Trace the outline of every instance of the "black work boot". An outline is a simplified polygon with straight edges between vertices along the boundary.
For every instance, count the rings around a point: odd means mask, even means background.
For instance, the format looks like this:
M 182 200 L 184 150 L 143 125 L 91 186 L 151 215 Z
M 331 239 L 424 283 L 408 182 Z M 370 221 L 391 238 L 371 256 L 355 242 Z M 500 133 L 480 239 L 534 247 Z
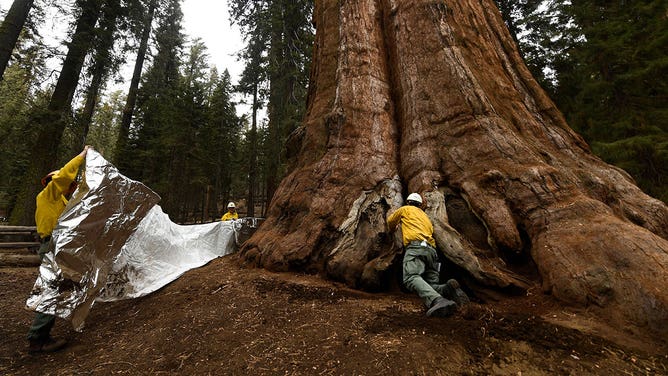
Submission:
M 447 317 L 451 315 L 456 311 L 457 307 L 456 303 L 443 297 L 439 297 L 433 301 L 429 310 L 425 313 L 429 317 Z
M 67 343 L 65 339 L 55 339 L 50 337 L 45 339 L 29 339 L 29 346 L 28 351 L 30 354 L 47 353 L 54 352 L 59 350 L 66 346 Z
M 457 306 L 461 306 L 470 302 L 470 300 L 464 291 L 460 287 L 459 283 L 455 279 L 451 279 L 446 282 L 445 286 L 446 291 L 449 296 L 457 305 Z

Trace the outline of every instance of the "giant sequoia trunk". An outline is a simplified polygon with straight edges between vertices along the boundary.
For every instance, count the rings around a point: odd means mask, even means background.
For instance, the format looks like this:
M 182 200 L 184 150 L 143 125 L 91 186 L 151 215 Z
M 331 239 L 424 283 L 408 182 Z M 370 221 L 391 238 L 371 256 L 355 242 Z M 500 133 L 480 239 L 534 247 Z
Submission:
M 246 260 L 270 269 L 317 271 L 357 288 L 380 289 L 389 286 L 391 265 L 399 260 L 401 251 L 386 231 L 385 216 L 400 205 L 408 192 L 421 192 L 427 199 L 427 212 L 433 220 L 438 247 L 450 261 L 460 267 L 477 286 L 525 289 L 540 283 L 544 291 L 569 304 L 600 307 L 600 314 L 613 323 L 629 322 L 668 335 L 668 240 L 668 207 L 640 191 L 627 174 L 593 156 L 584 141 L 568 127 L 561 114 L 528 72 L 492 0 L 411 1 L 401 0 L 362 0 L 358 1 L 316 1 L 315 19 L 317 31 L 308 110 L 303 129 L 292 138 L 301 140 L 301 148 L 291 173 L 282 181 L 272 201 L 267 220 L 241 251 Z

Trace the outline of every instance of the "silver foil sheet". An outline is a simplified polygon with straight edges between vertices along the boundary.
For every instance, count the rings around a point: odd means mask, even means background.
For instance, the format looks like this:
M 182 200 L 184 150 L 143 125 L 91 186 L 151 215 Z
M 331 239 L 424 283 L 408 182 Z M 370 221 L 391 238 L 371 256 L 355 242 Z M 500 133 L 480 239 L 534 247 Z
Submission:
M 43 259 L 38 277 L 26 304 L 28 309 L 57 316 L 71 321 L 75 330 L 82 330 L 87 316 L 95 301 L 112 301 L 143 296 L 159 289 L 177 278 L 188 270 L 199 267 L 218 257 L 234 252 L 239 235 L 253 230 L 260 225 L 257 218 L 245 218 L 233 221 L 184 226 L 173 223 L 157 204 L 161 197 L 141 183 L 125 177 L 98 153 L 90 148 L 87 154 L 82 181 L 62 214 L 52 235 L 51 250 Z

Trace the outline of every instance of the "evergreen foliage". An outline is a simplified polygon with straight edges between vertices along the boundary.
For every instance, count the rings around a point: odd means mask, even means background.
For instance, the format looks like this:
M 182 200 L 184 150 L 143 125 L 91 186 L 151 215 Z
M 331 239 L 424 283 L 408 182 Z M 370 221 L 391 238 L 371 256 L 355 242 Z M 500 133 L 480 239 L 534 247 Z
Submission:
M 226 69 L 223 74 L 214 76 L 212 91 L 205 114 L 204 126 L 199 136 L 199 153 L 198 157 L 200 170 L 201 188 L 205 191 L 211 188 L 211 196 L 216 200 L 209 200 L 207 211 L 209 218 L 219 218 L 224 207 L 219 208 L 217 203 L 224 203 L 244 196 L 245 188 L 245 170 L 242 165 L 243 157 L 241 141 L 242 120 L 236 115 L 236 110 L 232 99 L 233 87 L 229 73 Z
M 100 104 L 96 107 L 95 113 L 91 123 L 91 127 L 86 142 L 91 145 L 95 145 L 95 149 L 105 156 L 111 156 L 115 155 L 116 142 L 118 133 L 119 125 L 125 99 L 124 94 L 120 91 L 115 91 L 110 94 L 106 100 L 102 100 Z
M 668 202 L 668 182 L 665 177 L 668 170 L 668 54 L 668 5 L 665 0 L 643 0 L 631 2 L 622 1 L 602 2 L 574 1 L 570 9 L 575 20 L 581 27 L 584 39 L 573 47 L 571 54 L 576 69 L 573 75 L 562 77 L 566 86 L 578 88 L 568 106 L 564 106 L 569 123 L 591 143 L 594 151 L 606 160 L 627 170 L 645 191 Z
M 313 0 L 265 0 L 261 1 L 239 0 L 228 0 L 232 17 L 241 28 L 247 45 L 241 56 L 247 63 L 240 87 L 243 92 L 253 95 L 253 90 L 260 90 L 259 97 L 267 99 L 268 124 L 267 137 L 262 145 L 263 152 L 270 158 L 265 162 L 266 199 L 270 200 L 280 180 L 285 173 L 287 162 L 284 155 L 285 145 L 289 135 L 300 125 L 305 110 L 310 64 L 311 51 L 314 35 L 314 31 L 310 23 L 313 7 Z M 264 86 L 267 93 L 261 91 Z
M 34 142 L 37 136 L 36 129 L 32 124 L 33 114 L 46 108 L 50 94 L 49 90 L 40 86 L 48 74 L 45 61 L 53 53 L 45 48 L 41 37 L 35 30 L 42 19 L 42 9 L 35 5 L 13 49 L 12 58 L 0 81 L 0 149 L 2 153 L 0 160 L 0 216 L 7 217 L 21 205 L 16 205 L 20 189 L 28 184 L 35 184 L 40 178 L 36 177 L 26 181 L 23 175 L 29 165 Z
M 571 1 L 557 0 L 496 0 L 505 22 L 518 44 L 526 64 L 536 79 L 547 92 L 554 96 L 559 75 L 570 70 L 569 50 L 581 35 L 568 10 Z
M 174 209 L 179 198 L 170 188 L 184 184 L 183 157 L 184 145 L 191 145 L 191 132 L 184 123 L 188 117 L 179 110 L 184 110 L 184 98 L 180 96 L 183 83 L 179 70 L 184 39 L 181 29 L 182 16 L 179 1 L 170 0 L 159 21 L 155 36 L 157 51 L 143 81 L 138 98 L 138 120 L 131 131 L 131 146 L 129 152 L 132 163 L 124 173 L 143 182 L 163 196 L 161 204 L 168 214 Z
M 624 169 L 632 175 L 642 189 L 656 197 L 668 202 L 668 182 L 666 178 L 668 131 L 668 110 L 666 106 L 668 95 L 668 4 L 665 0 L 619 1 L 537 1 L 523 0 L 518 2 L 498 1 L 510 30 L 515 33 L 527 63 L 537 79 L 550 94 L 565 115 L 569 124 L 589 142 L 593 151 L 603 159 Z
M 266 35 L 265 9 L 261 7 L 253 8 L 252 12 L 243 9 L 243 5 L 249 5 L 253 3 L 236 1 L 230 3 L 232 15 L 236 18 L 243 31 L 247 46 L 239 54 L 239 58 L 245 62 L 243 73 L 237 87 L 237 91 L 243 95 L 251 97 L 250 129 L 246 132 L 244 146 L 244 165 L 248 167 L 247 202 L 249 215 L 255 215 L 255 208 L 258 196 L 262 195 L 258 187 L 258 182 L 266 180 L 266 170 L 259 167 L 264 159 L 258 157 L 258 153 L 263 149 L 259 147 L 258 124 L 259 110 L 263 107 L 267 93 L 266 86 L 267 80 L 268 60 L 266 56 L 266 46 L 268 42 Z
M 33 145 L 30 141 L 36 137 L 35 131 L 30 122 L 30 114 L 32 109 L 39 104 L 40 98 L 43 106 L 47 96 L 40 92 L 32 92 L 34 78 L 31 65 L 17 64 L 12 64 L 5 72 L 3 79 L 0 83 L 0 150 L 2 150 L 2 158 L 0 158 L 0 216 L 7 217 L 14 207 L 19 188 L 23 185 L 23 172 L 28 166 L 31 149 Z
M 159 17 L 158 27 L 155 32 L 156 52 L 142 82 L 138 97 L 137 116 L 130 132 L 128 164 L 124 173 L 145 183 L 161 195 L 161 206 L 174 220 L 181 222 L 210 220 L 219 216 L 218 202 L 242 196 L 244 174 L 238 174 L 240 161 L 238 150 L 241 127 L 232 98 L 232 84 L 228 71 L 220 75 L 210 69 L 206 47 L 198 39 L 188 45 L 188 51 L 184 53 L 185 39 L 181 31 L 181 12 L 179 1 L 172 1 Z

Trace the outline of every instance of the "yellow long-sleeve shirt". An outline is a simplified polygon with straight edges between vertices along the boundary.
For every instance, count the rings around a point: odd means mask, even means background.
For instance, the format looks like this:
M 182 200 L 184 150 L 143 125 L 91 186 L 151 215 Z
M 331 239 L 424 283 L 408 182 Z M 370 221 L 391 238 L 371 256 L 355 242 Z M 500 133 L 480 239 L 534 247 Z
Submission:
M 59 217 L 62 213 L 68 201 L 63 194 L 69 190 L 70 185 L 76 177 L 79 168 L 84 160 L 83 156 L 78 155 L 71 160 L 55 174 L 45 188 L 37 195 L 36 204 L 35 220 L 38 234 L 42 238 L 50 235 L 55 227 Z
M 402 229 L 402 238 L 404 246 L 408 245 L 412 241 L 426 241 L 433 247 L 437 246 L 433 238 L 433 225 L 427 215 L 420 208 L 409 205 L 401 207 L 389 216 L 387 219 L 388 226 L 391 231 L 394 231 L 399 223 L 401 223 Z
M 221 217 L 221 221 L 226 221 L 231 220 L 238 219 L 238 213 L 236 212 L 233 213 L 227 212 Z

